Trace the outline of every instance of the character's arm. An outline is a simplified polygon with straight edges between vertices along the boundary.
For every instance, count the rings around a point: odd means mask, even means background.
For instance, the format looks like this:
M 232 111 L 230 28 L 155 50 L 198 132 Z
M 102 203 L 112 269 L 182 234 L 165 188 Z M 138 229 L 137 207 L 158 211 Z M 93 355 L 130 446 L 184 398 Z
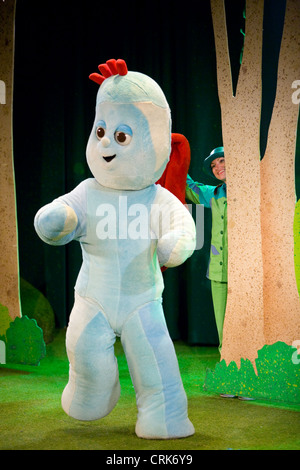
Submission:
M 38 211 L 35 217 L 34 222 L 35 229 L 40 238 L 45 242 L 52 245 L 63 245 L 83 235 L 84 229 L 85 209 L 84 211 L 85 201 L 85 189 L 82 183 L 71 192 L 55 200 L 51 203 L 44 206 Z
M 186 186 L 186 190 L 185 194 L 187 199 L 197 204 L 201 204 L 210 209 L 210 200 L 214 195 L 215 186 L 205 185 L 201 183 L 196 182 L 187 174 Z
M 183 263 L 187 258 L 191 256 L 194 251 L 196 244 L 196 232 L 194 220 L 186 207 L 172 194 L 167 190 L 159 185 L 157 187 L 157 194 L 151 210 L 151 226 L 152 236 L 157 239 L 157 253 L 160 265 L 168 267 L 174 267 Z

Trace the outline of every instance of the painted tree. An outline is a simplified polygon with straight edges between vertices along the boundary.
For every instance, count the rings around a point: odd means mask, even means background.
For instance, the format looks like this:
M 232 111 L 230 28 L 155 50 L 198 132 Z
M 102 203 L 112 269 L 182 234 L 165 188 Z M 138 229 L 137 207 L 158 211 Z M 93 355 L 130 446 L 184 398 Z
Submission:
M 266 344 L 271 344 L 278 340 L 289 344 L 300 338 L 300 304 L 296 281 L 294 263 L 294 249 L 293 222 L 295 210 L 295 151 L 297 124 L 299 112 L 299 100 L 293 99 L 293 86 L 300 77 L 300 0 L 288 0 L 286 6 L 286 14 L 278 68 L 277 91 L 268 136 L 267 148 L 261 164 L 261 181 L 262 227 L 264 282 L 264 302 L 265 336 Z
M 229 363 L 234 360 L 239 366 L 241 358 L 247 358 L 254 364 L 258 351 L 265 344 L 283 341 L 289 344 L 300 337 L 300 305 L 295 276 L 294 257 L 293 223 L 295 208 L 295 175 L 294 166 L 297 122 L 299 106 L 292 101 L 292 84 L 300 75 L 300 2 L 296 0 L 287 0 L 285 20 L 278 69 L 277 91 L 269 131 L 267 146 L 264 158 L 260 160 L 260 127 L 262 86 L 261 82 L 262 62 L 262 41 L 264 4 L 263 0 L 247 0 L 246 5 L 246 20 L 244 50 L 235 96 L 233 91 L 226 25 L 224 0 L 211 0 L 211 5 L 216 49 L 218 90 L 221 109 L 223 139 L 226 161 L 228 208 L 228 296 L 223 335 L 222 359 Z
M 13 83 L 14 45 L 14 32 L 15 0 L 0 1 L 0 75 L 1 87 L 0 118 L 0 208 L 1 219 L 0 250 L 0 303 L 8 308 L 11 318 L 21 317 L 21 312 L 19 296 L 18 248 L 17 233 L 16 203 L 15 196 L 15 184 L 13 158 L 12 119 Z

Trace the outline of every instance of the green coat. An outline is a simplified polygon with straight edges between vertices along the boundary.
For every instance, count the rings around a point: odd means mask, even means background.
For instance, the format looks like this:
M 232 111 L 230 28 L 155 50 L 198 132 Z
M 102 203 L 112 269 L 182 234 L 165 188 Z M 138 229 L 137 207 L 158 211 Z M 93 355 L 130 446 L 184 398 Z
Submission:
M 207 277 L 211 280 L 222 282 L 227 282 L 228 250 L 227 225 L 227 206 L 226 183 L 216 186 L 205 185 L 194 181 L 188 174 L 187 178 L 186 191 L 186 198 L 196 204 L 201 204 L 212 210 L 212 223 L 211 240 L 210 259 L 207 273 Z

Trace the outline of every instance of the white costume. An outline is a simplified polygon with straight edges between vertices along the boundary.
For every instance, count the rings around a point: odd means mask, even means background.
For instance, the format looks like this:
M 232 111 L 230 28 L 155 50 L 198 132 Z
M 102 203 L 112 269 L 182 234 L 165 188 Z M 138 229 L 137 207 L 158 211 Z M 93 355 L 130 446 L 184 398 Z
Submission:
M 165 169 L 170 153 L 171 118 L 169 108 L 161 89 L 151 78 L 136 72 L 129 72 L 124 75 L 115 74 L 105 79 L 98 91 L 95 122 L 87 145 L 87 160 L 94 177 L 84 181 L 72 191 L 40 209 L 35 218 L 36 230 L 42 240 L 53 245 L 61 245 L 76 239 L 81 243 L 83 262 L 75 287 L 75 301 L 67 331 L 66 343 L 70 366 L 69 381 L 62 395 L 62 406 L 69 415 L 79 420 L 95 420 L 107 415 L 117 403 L 120 392 L 117 363 L 114 353 L 115 336 L 120 336 L 136 393 L 138 412 L 136 432 L 139 437 L 167 439 L 188 436 L 195 432 L 187 414 L 187 400 L 183 387 L 174 348 L 166 326 L 162 306 L 163 281 L 160 266 L 172 267 L 183 263 L 195 250 L 195 224 L 187 209 L 167 190 L 155 184 Z

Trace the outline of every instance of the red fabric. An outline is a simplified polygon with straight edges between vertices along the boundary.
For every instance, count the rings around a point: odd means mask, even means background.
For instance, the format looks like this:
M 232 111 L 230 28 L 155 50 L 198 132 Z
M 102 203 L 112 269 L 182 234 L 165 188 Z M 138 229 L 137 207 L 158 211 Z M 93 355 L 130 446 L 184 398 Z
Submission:
M 183 135 L 175 133 L 171 133 L 171 152 L 169 161 L 163 174 L 156 184 L 159 184 L 167 189 L 172 193 L 185 205 L 185 194 L 186 182 L 190 161 L 190 148 L 188 140 Z M 160 268 L 163 273 L 167 268 L 164 266 Z
M 157 183 L 169 190 L 172 193 L 185 205 L 185 194 L 186 182 L 190 161 L 190 148 L 188 140 L 182 134 L 172 133 L 171 138 L 171 152 L 169 161 L 163 174 Z

